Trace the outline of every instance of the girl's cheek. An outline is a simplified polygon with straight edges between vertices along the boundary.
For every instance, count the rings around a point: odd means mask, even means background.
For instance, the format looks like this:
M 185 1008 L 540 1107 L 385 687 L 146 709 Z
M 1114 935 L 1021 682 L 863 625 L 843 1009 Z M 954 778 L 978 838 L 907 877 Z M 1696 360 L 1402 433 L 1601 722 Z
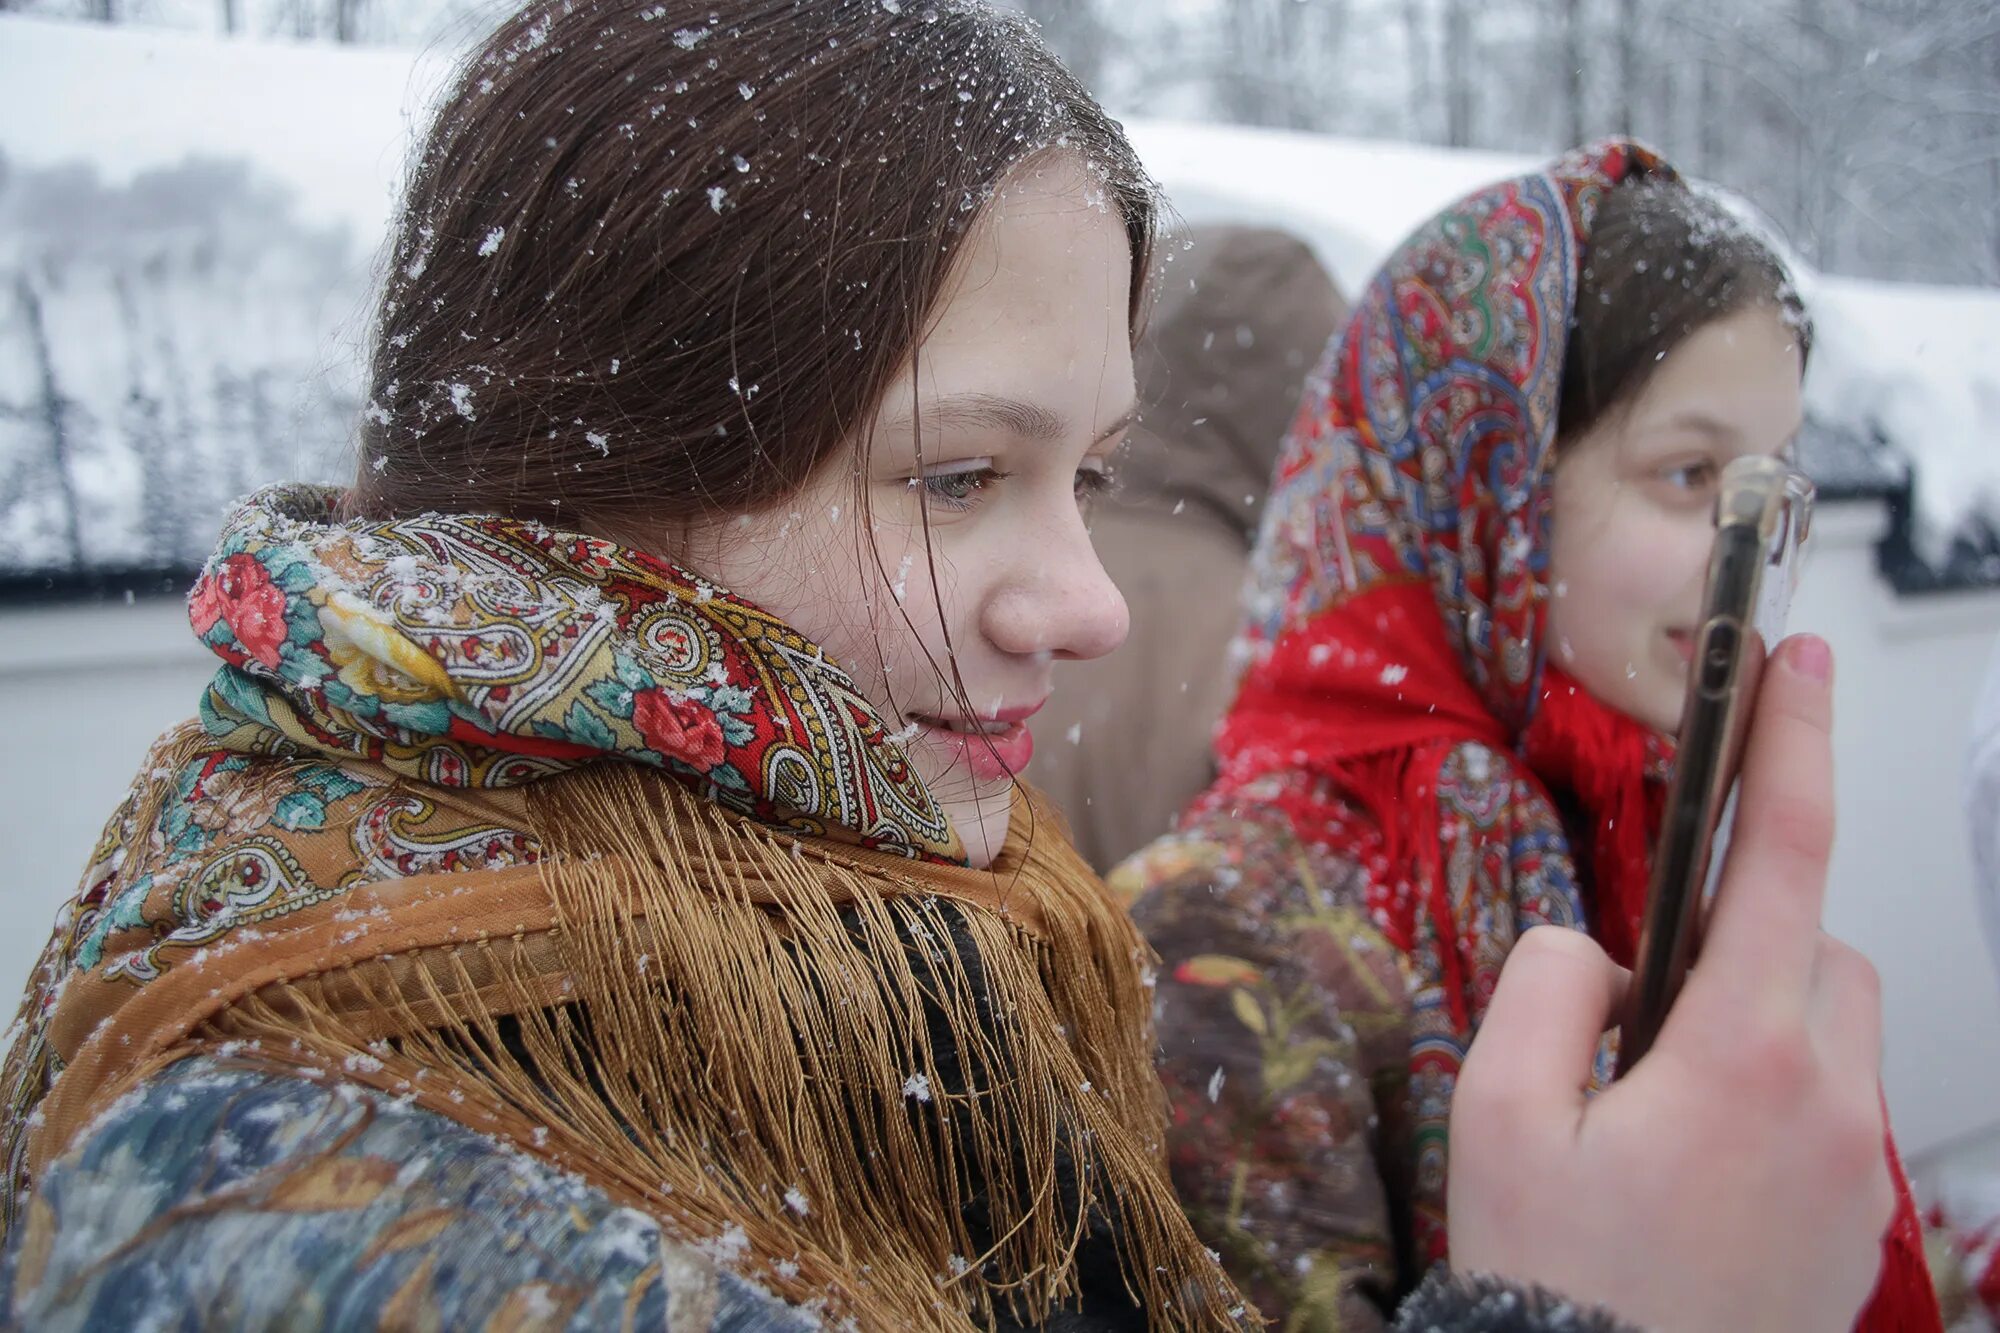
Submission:
M 1677 600 L 1703 578 L 1713 531 L 1703 514 L 1666 512 L 1653 505 L 1630 504 L 1605 530 L 1589 555 L 1602 581 L 1614 594 L 1636 605 L 1657 606 Z
M 1660 534 L 1656 577 L 1661 581 L 1666 595 L 1686 599 L 1692 614 L 1696 607 L 1712 550 L 1715 530 L 1709 514 L 1702 513 L 1680 515 Z
M 953 594 L 944 534 L 934 531 L 928 549 L 921 532 L 910 533 L 899 531 L 893 535 L 878 533 L 876 546 L 881 568 L 868 570 L 874 585 L 873 607 L 875 629 L 893 662 L 925 661 L 925 652 L 941 661 L 946 648 L 940 615 L 940 604 L 949 618 Z

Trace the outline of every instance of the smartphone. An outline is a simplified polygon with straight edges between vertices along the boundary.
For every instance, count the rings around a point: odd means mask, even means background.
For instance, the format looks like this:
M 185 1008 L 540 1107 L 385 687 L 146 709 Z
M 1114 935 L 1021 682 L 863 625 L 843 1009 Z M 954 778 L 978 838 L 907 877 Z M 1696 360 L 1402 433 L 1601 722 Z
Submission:
M 1769 456 L 1748 456 L 1729 463 L 1720 475 L 1715 537 L 1692 654 L 1675 762 L 1651 867 L 1646 911 L 1619 1041 L 1617 1075 L 1628 1071 L 1651 1048 L 1695 958 L 1705 908 L 1726 849 L 1739 762 L 1766 657 L 1781 638 L 1803 544 L 1810 530 L 1813 485 L 1791 465 Z

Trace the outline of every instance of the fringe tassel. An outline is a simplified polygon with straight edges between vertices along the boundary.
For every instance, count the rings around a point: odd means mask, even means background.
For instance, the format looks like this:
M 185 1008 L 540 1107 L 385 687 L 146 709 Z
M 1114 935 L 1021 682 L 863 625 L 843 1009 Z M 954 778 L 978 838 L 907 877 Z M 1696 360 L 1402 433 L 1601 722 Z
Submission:
M 926 888 L 927 868 L 909 865 L 906 884 L 866 860 L 753 825 L 654 776 L 600 764 L 536 785 L 531 808 L 559 928 L 350 965 L 339 972 L 266 987 L 204 1028 L 198 1046 L 333 1070 L 419 1102 L 570 1169 L 677 1229 L 785 1298 L 868 1327 L 967 1330 L 1004 1318 L 1036 1326 L 1081 1294 L 1080 1248 L 1095 1224 L 1114 1228 L 1124 1286 L 1155 1328 L 1213 1328 L 1255 1322 L 1184 1218 L 1160 1157 L 1165 1105 L 1151 1066 L 1150 996 L 1139 978 L 1150 953 L 1095 879 L 1054 830 L 1034 840 L 1013 873 L 1040 920 L 1034 935 L 996 911 Z

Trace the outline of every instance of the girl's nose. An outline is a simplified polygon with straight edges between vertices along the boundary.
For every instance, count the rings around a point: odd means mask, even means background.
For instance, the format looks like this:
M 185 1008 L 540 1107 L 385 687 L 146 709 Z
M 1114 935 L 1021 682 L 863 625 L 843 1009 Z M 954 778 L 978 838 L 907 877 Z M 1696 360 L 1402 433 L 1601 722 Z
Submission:
M 1129 629 L 1129 614 L 1124 598 L 1106 572 L 1093 547 L 1082 515 L 1073 501 L 1065 505 L 1066 513 L 1024 535 L 1005 557 L 1010 566 L 984 609 L 984 629 L 989 640 L 1000 650 L 1016 655 L 1047 654 L 1067 660 L 1087 660 L 1105 655 L 1123 643 Z

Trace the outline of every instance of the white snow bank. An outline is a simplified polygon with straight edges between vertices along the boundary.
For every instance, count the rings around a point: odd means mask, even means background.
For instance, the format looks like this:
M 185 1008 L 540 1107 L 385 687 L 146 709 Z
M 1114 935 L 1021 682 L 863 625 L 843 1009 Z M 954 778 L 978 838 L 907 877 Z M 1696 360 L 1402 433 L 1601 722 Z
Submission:
M 1822 275 L 1807 288 L 1816 322 L 1816 342 L 1807 384 L 1808 408 L 1824 419 L 1876 432 L 1913 462 L 1916 508 L 1921 520 L 1919 535 L 1931 557 L 1939 556 L 1950 537 L 1974 516 L 2000 521 L 2000 291 L 1881 282 Z
M 1530 169 L 1538 162 L 1535 157 L 1331 137 L 1303 132 L 1250 129 L 1236 126 L 1133 120 L 1125 125 L 1147 169 L 1165 186 L 1177 211 L 1190 222 L 1250 221 L 1286 229 L 1309 243 L 1345 293 L 1355 294 L 1408 232 L 1450 202 L 1486 183 Z
M 19 166 L 52 166 L 79 161 L 92 163 L 107 185 L 125 185 L 142 171 L 179 164 L 189 157 L 243 158 L 294 192 L 300 213 L 318 224 L 350 225 L 371 252 L 386 229 L 413 139 L 423 123 L 423 111 L 450 73 L 449 60 L 400 50 L 230 39 L 200 34 L 0 16 L 0 152 Z
M 302 222 L 352 228 L 360 254 L 375 255 L 393 212 L 397 184 L 429 101 L 450 71 L 446 54 L 274 43 L 0 17 L 0 153 L 20 167 L 91 164 L 108 185 L 201 156 L 242 159 L 292 192 Z M 2000 398 L 2000 291 L 1938 288 L 1801 275 L 1815 308 L 1819 342 L 1808 384 L 1808 407 L 1825 421 L 1865 436 L 1877 434 L 1916 463 L 1919 507 L 1926 535 L 1937 546 L 1975 513 L 2000 512 L 2000 457 L 1986 425 Z M 1221 126 L 1137 121 L 1128 126 L 1143 158 L 1189 221 L 1235 219 L 1280 225 L 1308 239 L 1346 291 L 1353 293 L 1406 232 L 1439 207 L 1481 183 L 1529 167 L 1535 158 Z

